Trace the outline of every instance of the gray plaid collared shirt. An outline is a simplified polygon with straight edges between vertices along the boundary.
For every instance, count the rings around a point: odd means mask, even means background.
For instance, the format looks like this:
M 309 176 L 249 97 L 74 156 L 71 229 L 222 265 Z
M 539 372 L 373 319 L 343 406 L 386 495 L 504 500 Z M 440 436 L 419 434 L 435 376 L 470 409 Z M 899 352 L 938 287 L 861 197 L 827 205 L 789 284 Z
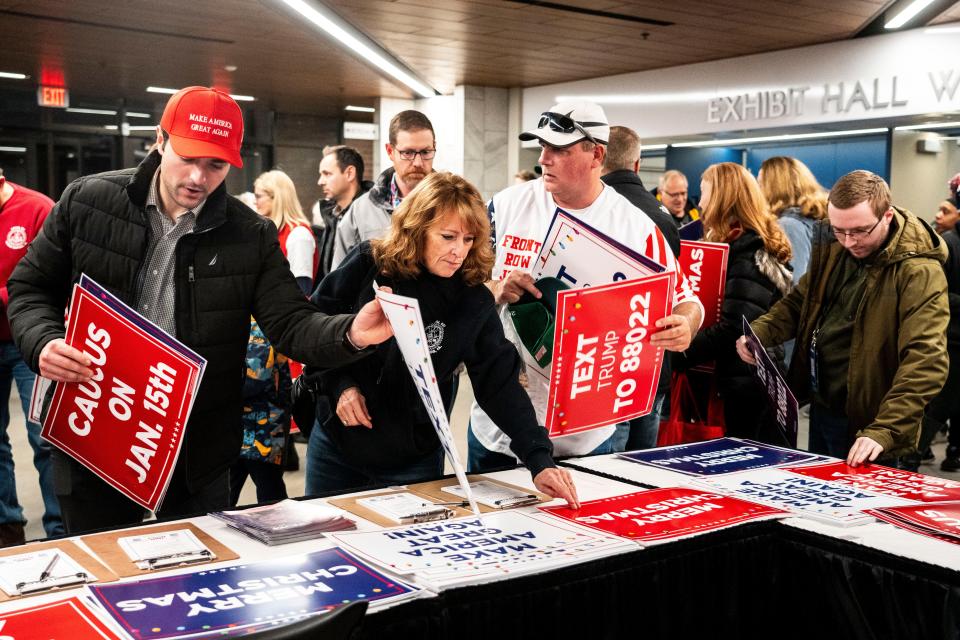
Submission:
M 192 232 L 195 226 L 197 217 L 206 201 L 202 202 L 193 210 L 189 210 L 173 221 L 159 209 L 157 189 L 160 172 L 159 168 L 152 179 L 146 202 L 146 212 L 150 228 L 150 237 L 143 274 L 142 286 L 136 306 L 138 312 L 171 335 L 176 337 L 175 310 L 175 250 L 178 240 L 183 236 Z

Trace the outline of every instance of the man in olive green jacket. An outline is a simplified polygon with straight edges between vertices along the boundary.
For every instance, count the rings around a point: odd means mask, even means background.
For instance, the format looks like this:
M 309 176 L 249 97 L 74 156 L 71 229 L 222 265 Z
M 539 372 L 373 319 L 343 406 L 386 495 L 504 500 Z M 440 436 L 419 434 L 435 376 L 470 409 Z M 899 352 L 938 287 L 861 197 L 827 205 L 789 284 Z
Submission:
M 947 257 L 946 245 L 929 226 L 910 212 L 891 206 L 889 188 L 881 177 L 866 171 L 855 171 L 840 178 L 830 193 L 827 220 L 815 226 L 809 270 L 795 288 L 752 326 L 761 342 L 767 347 L 797 338 L 787 381 L 801 403 L 811 401 L 810 451 L 844 458 L 853 466 L 878 458 L 895 459 L 915 450 L 924 408 L 943 386 L 947 372 L 946 331 L 949 318 L 947 287 L 942 267 Z M 755 364 L 742 337 L 736 346 L 744 362 Z

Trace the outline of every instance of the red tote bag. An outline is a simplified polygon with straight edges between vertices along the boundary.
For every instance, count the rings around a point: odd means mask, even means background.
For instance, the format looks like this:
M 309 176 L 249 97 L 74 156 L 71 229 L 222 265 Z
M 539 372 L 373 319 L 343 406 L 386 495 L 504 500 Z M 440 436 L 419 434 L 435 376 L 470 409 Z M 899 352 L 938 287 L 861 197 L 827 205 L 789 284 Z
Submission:
M 657 442 L 657 447 L 703 441 L 725 436 L 725 423 L 722 398 L 718 394 L 713 373 L 690 371 L 688 372 L 674 372 L 671 381 L 671 402 L 669 420 L 661 422 Z

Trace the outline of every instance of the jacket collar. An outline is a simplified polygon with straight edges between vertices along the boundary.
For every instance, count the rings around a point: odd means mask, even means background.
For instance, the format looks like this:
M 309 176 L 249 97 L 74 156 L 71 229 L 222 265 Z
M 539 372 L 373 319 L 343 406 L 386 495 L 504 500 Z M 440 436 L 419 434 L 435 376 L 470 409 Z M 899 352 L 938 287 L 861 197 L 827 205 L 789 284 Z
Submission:
M 142 211 L 145 206 L 152 179 L 160 165 L 160 153 L 155 149 L 138 165 L 126 187 L 126 191 L 130 201 Z M 195 232 L 201 232 L 218 226 L 224 223 L 228 217 L 226 212 L 228 197 L 226 190 L 226 180 L 207 198 L 201 213 L 197 217 Z
M 390 187 L 395 171 L 394 167 L 389 167 L 379 175 L 369 192 L 369 199 L 378 207 L 384 209 L 392 210 L 391 197 L 391 191 Z
M 645 188 L 639 175 L 629 169 L 622 169 L 620 170 L 616 170 L 602 176 L 601 175 L 601 180 L 608 185 L 621 184 L 634 184 L 640 186 L 641 188 Z

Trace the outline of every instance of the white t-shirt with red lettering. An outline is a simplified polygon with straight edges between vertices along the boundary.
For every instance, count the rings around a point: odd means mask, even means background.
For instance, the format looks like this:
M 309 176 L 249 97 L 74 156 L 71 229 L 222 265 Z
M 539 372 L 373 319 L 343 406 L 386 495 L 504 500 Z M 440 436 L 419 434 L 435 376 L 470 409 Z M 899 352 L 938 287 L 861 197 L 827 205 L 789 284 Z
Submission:
M 511 270 L 520 269 L 529 272 L 545 238 L 557 208 L 552 195 L 545 191 L 542 178 L 512 186 L 495 195 L 490 205 L 494 234 L 496 260 L 493 270 L 493 280 L 504 279 Z M 657 227 L 646 215 L 605 183 L 602 192 L 588 208 L 577 210 L 564 210 L 602 233 L 676 272 L 677 276 L 673 305 L 691 301 L 702 306 Z M 613 433 L 617 419 L 611 415 L 611 424 L 594 430 L 552 439 L 555 456 L 584 455 L 593 450 Z M 510 440 L 474 402 L 471 411 L 471 427 L 478 440 L 489 450 L 513 456 L 509 448 Z M 549 369 L 540 369 L 531 359 L 525 357 L 527 390 L 536 411 L 539 424 L 544 424 L 549 388 Z M 525 350 L 514 328 L 507 305 L 501 305 L 500 314 L 505 334 L 517 347 L 522 355 Z

